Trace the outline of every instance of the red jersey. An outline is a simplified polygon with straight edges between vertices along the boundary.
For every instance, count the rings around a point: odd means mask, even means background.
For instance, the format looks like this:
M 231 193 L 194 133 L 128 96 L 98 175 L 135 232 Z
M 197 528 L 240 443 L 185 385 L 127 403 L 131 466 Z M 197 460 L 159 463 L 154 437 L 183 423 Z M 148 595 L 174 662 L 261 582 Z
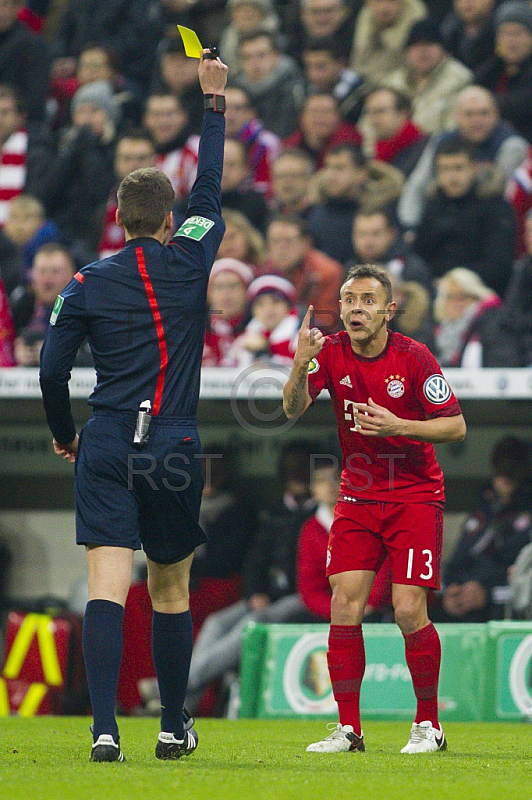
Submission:
M 329 390 L 333 404 L 343 456 L 343 470 L 339 499 L 353 502 L 354 498 L 395 502 L 444 502 L 443 474 L 435 456 L 433 445 L 401 437 L 367 437 L 355 430 L 354 403 L 367 403 L 369 397 L 402 419 L 425 420 L 437 417 L 459 415 L 461 410 L 456 398 L 442 375 L 439 365 L 426 346 L 398 333 L 389 331 L 386 349 L 377 357 L 365 358 L 354 353 L 347 332 L 342 331 L 327 338 L 320 355 L 309 364 L 309 393 L 313 402 L 324 388 Z

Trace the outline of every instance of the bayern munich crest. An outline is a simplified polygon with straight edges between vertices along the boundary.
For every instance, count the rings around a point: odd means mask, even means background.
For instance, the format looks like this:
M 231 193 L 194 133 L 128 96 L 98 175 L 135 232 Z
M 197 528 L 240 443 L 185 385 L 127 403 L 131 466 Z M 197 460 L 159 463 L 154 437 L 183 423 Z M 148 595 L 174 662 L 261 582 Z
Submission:
M 389 395 L 393 398 L 398 398 L 403 395 L 405 390 L 404 383 L 405 378 L 398 375 L 392 375 L 385 379 L 385 383 L 387 384 L 387 391 Z

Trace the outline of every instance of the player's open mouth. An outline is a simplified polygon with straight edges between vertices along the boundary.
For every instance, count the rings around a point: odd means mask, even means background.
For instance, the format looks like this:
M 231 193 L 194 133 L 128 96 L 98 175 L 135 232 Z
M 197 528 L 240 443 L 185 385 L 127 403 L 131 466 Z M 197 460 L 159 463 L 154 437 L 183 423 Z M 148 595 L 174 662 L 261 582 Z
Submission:
M 364 328 L 364 322 L 361 320 L 351 320 L 349 324 L 349 327 L 353 330 L 360 330 Z

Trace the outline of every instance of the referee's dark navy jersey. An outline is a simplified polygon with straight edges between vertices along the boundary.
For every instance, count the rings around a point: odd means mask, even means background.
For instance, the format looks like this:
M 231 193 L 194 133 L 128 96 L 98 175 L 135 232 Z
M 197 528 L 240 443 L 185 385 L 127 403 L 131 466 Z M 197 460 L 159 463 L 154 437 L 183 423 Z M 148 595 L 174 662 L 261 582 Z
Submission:
M 205 113 L 199 152 L 198 173 L 190 198 L 185 221 L 167 247 L 150 237 L 130 240 L 119 254 L 84 267 L 60 294 L 54 309 L 41 353 L 40 380 L 47 419 L 55 439 L 64 444 L 74 440 L 75 428 L 69 404 L 68 381 L 78 347 L 88 337 L 96 368 L 97 383 L 88 403 L 97 409 L 104 408 L 136 412 L 141 401 L 151 400 L 154 415 L 192 420 L 196 418 L 206 313 L 206 293 L 209 274 L 225 230 L 221 217 L 220 184 L 223 164 L 224 116 L 209 110 Z

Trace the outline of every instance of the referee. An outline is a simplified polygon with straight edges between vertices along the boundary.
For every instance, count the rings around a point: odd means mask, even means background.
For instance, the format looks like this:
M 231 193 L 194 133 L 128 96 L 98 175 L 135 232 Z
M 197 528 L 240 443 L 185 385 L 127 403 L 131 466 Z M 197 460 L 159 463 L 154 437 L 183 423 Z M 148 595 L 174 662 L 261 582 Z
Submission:
M 126 246 L 119 254 L 82 268 L 57 298 L 41 354 L 40 384 L 55 453 L 75 464 L 76 542 L 87 547 L 89 595 L 83 626 L 83 648 L 94 721 L 91 761 L 124 761 L 114 711 L 122 647 L 123 610 L 130 584 L 134 551 L 143 547 L 148 560 L 148 586 L 153 606 L 153 658 L 161 695 L 162 719 L 155 754 L 159 759 L 177 759 L 196 750 L 198 738 L 189 718 L 184 726 L 183 710 L 192 646 L 192 626 L 188 596 L 189 573 L 194 549 L 206 539 L 198 523 L 202 487 L 200 446 L 196 420 L 206 312 L 206 292 L 210 270 L 224 233 L 220 186 L 223 162 L 226 66 L 205 49 L 198 70 L 205 108 L 196 179 L 190 197 L 186 220 L 168 244 L 173 222 L 174 191 L 168 178 L 156 168 L 135 170 L 122 181 L 118 191 L 117 223 L 125 229 Z M 77 348 L 88 337 L 97 373 L 97 384 L 89 400 L 94 412 L 78 438 L 70 408 L 68 383 Z

